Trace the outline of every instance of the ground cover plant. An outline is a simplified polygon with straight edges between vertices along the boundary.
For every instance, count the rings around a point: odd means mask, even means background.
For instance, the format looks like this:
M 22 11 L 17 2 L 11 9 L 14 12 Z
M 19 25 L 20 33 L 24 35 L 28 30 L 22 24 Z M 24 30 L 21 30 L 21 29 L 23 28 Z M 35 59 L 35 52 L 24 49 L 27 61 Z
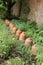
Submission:
M 26 46 L 25 47 L 24 42 L 19 41 L 15 34 L 13 32 L 8 26 L 7 23 L 6 25 L 4 21 L 0 19 L 0 65 L 2 64 L 1 63 L 3 64 L 2 65 L 34 65 L 32 64 L 37 65 L 43 65 L 43 26 L 42 24 L 39 28 L 34 21 L 29 20 L 25 22 L 20 20 L 12 20 L 12 22 L 16 27 L 22 31 L 25 31 L 28 38 L 29 37 L 33 38 L 34 44 L 33 42 L 33 46 L 34 48 L 33 49 L 34 52 L 35 50 L 34 49 L 36 49 L 37 47 L 34 47 L 36 45 L 38 46 L 38 50 L 37 49 L 37 54 L 35 55 L 32 54 L 32 46 Z M 1 62 L 3 61 L 5 60 L 6 61 L 4 63 Z M 4 59 L 8 59 L 6 60 Z
M 11 31 L 10 29 L 9 31 L 9 29 L 5 23 L 3 22 L 5 21 L 0 20 L 0 58 L 2 54 L 2 58 L 4 54 L 4 58 L 8 56 L 9 54 L 10 48 L 12 43 L 13 46 L 14 40 L 15 39 L 17 39 L 13 37 L 15 36 Z M 1 61 L 0 60 L 0 62 L 1 62 Z
M 35 21 L 28 20 L 27 18 L 27 14 L 29 14 L 30 10 L 30 8 L 25 1 L 26 0 L 0 0 L 0 19 L 1 17 L 0 22 L 0 65 L 43 65 L 43 24 L 39 26 L 38 27 Z M 19 5 L 19 12 L 17 17 L 14 13 L 14 16 L 12 12 L 13 10 L 13 5 L 15 5 L 18 1 Z M 21 16 L 21 12 L 22 8 L 23 7 L 23 13 Z M 20 35 L 18 35 L 18 31 L 16 30 L 19 30 L 19 34 L 21 34 L 21 38 Z M 19 41 L 22 39 L 24 41 Z M 24 8 L 23 6 L 24 4 L 25 6 Z M 5 22 L 6 20 L 7 18 L 7 22 Z
M 17 27 L 18 28 L 23 31 L 24 29 L 25 33 L 26 31 L 27 37 L 32 37 L 34 40 L 34 44 L 37 44 L 39 49 L 38 52 L 37 56 L 35 56 L 39 59 L 37 64 L 37 62 L 36 61 L 36 65 L 38 65 L 39 62 L 39 65 L 42 64 L 43 60 L 42 55 L 43 57 L 43 48 L 42 50 L 43 46 L 43 24 L 39 26 L 37 26 L 37 24 L 33 21 L 29 21 L 31 20 L 24 22 L 25 21 L 21 22 L 21 20 L 16 21 L 18 20 L 11 20 L 15 22 L 13 22 Z M 17 22 L 17 23 L 16 24 L 16 22 Z
M 26 32 L 26 36 L 29 37 L 33 37 L 35 42 L 40 44 L 42 42 L 43 44 L 43 24 L 39 26 L 36 26 L 38 25 L 34 22 L 36 21 L 33 21 L 29 20 L 25 22 L 26 21 L 16 20 L 12 20 L 12 23 L 19 29 Z

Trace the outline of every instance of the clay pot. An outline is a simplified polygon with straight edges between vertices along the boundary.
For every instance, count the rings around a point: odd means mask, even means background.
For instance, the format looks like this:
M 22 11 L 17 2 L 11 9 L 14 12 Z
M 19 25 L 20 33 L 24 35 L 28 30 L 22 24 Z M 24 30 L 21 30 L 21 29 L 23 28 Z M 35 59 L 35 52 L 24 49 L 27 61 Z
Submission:
M 35 43 L 32 47 L 32 53 L 33 55 L 37 55 L 38 49 L 38 45 L 36 44 Z
M 33 42 L 33 39 L 32 38 L 28 38 L 25 40 L 25 44 L 23 45 L 32 46 Z
M 20 42 L 21 41 L 24 41 L 26 37 L 26 33 L 24 32 L 22 32 L 19 37 Z
M 13 29 L 14 26 L 11 22 L 9 25 L 10 29 Z
M 5 22 L 8 26 L 10 23 L 11 22 L 7 19 L 6 18 Z
M 21 30 L 19 28 L 16 32 L 16 36 L 19 37 L 21 32 Z
M 14 33 L 16 33 L 17 29 L 15 26 L 14 26 L 12 30 L 13 30 Z

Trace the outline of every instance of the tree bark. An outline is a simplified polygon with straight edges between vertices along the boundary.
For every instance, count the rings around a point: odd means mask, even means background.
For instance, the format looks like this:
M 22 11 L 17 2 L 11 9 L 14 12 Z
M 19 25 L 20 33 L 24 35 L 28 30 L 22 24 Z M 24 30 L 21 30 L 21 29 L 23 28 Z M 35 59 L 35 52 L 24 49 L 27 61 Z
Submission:
M 22 2 L 18 2 L 20 3 L 19 12 L 19 18 L 21 14 L 22 5 Z
M 12 15 L 11 13 L 11 9 L 13 6 L 14 4 L 15 6 L 16 1 L 14 2 L 11 1 L 13 0 L 3 0 L 4 6 L 7 8 L 5 20 L 6 18 L 12 20 L 10 19 L 15 19 L 19 20 L 21 18 L 19 18 L 21 14 L 22 4 L 22 2 L 20 2 L 19 14 L 19 16 L 17 17 Z
M 8 0 L 4 1 L 6 0 L 3 1 L 5 7 L 7 8 L 6 14 L 6 18 L 11 19 L 12 15 L 11 14 L 11 9 L 13 6 L 13 4 L 14 6 L 16 2 L 12 2 L 11 0 L 6 1 Z

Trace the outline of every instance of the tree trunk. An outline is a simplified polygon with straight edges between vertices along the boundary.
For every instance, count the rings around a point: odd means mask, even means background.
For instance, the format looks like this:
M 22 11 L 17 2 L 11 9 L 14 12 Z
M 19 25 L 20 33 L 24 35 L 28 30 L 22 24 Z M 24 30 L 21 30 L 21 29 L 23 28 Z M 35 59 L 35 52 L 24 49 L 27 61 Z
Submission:
M 19 20 L 19 18 L 15 16 L 14 17 L 11 13 L 11 9 L 13 6 L 14 4 L 15 6 L 16 0 L 15 2 L 11 2 L 13 1 L 11 0 L 6 1 L 8 0 L 4 1 L 6 0 L 3 1 L 5 7 L 7 8 L 5 20 L 6 18 L 12 20 L 10 19 L 15 19 Z M 20 11 L 19 15 L 20 17 L 21 9 L 22 2 L 20 5 L 20 9 L 19 13 Z
M 11 15 L 11 5 L 12 7 L 11 2 L 10 0 L 7 5 L 7 11 L 6 15 L 7 13 L 6 18 L 10 19 Z
M 19 18 L 21 14 L 22 5 L 22 2 L 20 2 L 19 13 Z

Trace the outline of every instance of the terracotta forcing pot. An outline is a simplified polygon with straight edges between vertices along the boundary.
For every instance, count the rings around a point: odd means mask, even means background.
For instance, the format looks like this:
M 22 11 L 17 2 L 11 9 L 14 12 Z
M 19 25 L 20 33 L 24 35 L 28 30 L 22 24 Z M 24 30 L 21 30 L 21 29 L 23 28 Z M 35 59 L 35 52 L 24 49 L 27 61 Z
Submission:
M 32 46 L 33 42 L 33 39 L 32 38 L 28 38 L 25 40 L 25 44 L 23 45 Z
M 19 28 L 16 32 L 16 36 L 19 37 L 21 32 L 21 30 Z
M 13 30 L 14 33 L 16 33 L 17 29 L 15 26 L 14 26 L 12 30 Z
M 14 26 L 11 22 L 9 25 L 10 29 L 13 29 Z
M 38 45 L 36 44 L 35 43 L 32 47 L 32 53 L 33 55 L 37 55 L 38 49 Z
M 24 41 L 26 37 L 26 33 L 24 32 L 22 32 L 19 37 L 19 40 Z
M 5 22 L 8 26 L 10 24 L 10 20 L 6 19 Z

